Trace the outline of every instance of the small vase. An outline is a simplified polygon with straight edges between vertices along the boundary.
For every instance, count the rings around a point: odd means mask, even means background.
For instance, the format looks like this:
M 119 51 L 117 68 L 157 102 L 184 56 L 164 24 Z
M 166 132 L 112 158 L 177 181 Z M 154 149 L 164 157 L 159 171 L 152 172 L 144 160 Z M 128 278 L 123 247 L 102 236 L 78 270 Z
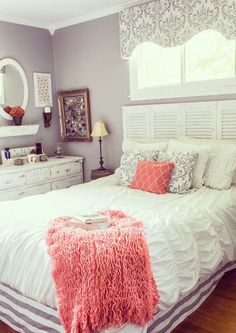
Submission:
M 23 116 L 14 116 L 12 117 L 14 122 L 14 123 L 16 126 L 20 126 L 22 123 Z
M 6 147 L 8 148 L 5 148 L 5 157 L 6 159 L 10 159 L 11 155 L 10 152 L 10 148 Z

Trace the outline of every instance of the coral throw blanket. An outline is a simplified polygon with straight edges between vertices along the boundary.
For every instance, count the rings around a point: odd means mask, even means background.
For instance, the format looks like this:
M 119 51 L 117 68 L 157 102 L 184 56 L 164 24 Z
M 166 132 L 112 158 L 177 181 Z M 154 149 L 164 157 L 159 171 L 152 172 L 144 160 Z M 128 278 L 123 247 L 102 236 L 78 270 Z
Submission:
M 106 230 L 96 230 L 88 231 L 71 226 L 72 217 L 61 217 L 52 221 L 46 235 L 46 240 L 52 265 L 51 271 L 56 291 L 59 318 L 65 329 L 65 333 L 89 333 L 110 326 L 118 326 L 129 321 L 142 326 L 148 321 L 152 319 L 154 309 L 158 302 L 158 292 L 152 275 L 147 245 L 142 230 L 142 223 L 130 217 L 119 211 L 110 211 L 101 212 L 108 216 L 109 226 Z

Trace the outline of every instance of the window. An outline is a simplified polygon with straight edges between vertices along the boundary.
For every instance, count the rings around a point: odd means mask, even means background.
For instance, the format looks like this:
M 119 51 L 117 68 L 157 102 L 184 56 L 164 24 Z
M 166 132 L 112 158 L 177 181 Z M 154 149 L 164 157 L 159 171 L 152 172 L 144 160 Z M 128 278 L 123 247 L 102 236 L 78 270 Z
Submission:
M 207 30 L 196 35 L 183 45 L 177 47 L 165 48 L 153 43 L 147 42 L 140 45 L 135 49 L 130 60 L 130 78 L 131 100 L 195 96 L 235 93 L 236 85 L 236 44 L 235 40 L 227 40 L 221 33 L 211 30 Z
M 4 75 L 1 71 L 0 73 L 0 105 L 3 104 L 5 104 L 5 100 L 4 89 Z

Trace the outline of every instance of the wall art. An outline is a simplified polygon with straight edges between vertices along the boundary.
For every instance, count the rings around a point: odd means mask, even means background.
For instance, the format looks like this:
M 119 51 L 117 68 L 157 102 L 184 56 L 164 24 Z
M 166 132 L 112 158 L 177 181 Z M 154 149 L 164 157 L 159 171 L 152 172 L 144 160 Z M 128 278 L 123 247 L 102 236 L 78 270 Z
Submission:
M 33 73 L 34 79 L 34 83 L 35 103 L 35 107 L 43 107 L 48 106 L 53 107 L 52 94 L 51 74 L 47 73 Z
M 60 121 L 61 137 L 62 141 L 92 141 L 91 132 L 90 110 L 89 99 L 89 89 L 78 89 L 80 90 L 63 91 L 57 92 L 58 100 Z

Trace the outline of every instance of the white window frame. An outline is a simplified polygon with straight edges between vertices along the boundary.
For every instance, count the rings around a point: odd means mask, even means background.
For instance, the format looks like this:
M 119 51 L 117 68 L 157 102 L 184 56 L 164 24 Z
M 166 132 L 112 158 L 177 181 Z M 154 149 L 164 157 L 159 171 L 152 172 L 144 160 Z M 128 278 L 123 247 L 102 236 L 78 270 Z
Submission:
M 168 85 L 158 86 L 142 89 L 138 88 L 138 67 L 137 60 L 141 58 L 141 50 L 140 48 L 138 56 L 129 58 L 129 69 L 130 91 L 130 97 L 129 95 L 131 101 L 146 100 L 168 99 L 173 98 L 201 97 L 205 96 L 226 95 L 235 95 L 236 91 L 236 65 L 235 68 L 235 77 L 231 78 L 212 80 L 192 82 L 183 83 L 179 85 Z M 184 49 L 183 47 L 181 58 L 181 64 L 182 78 L 184 75 Z M 236 55 L 235 58 L 236 61 Z

